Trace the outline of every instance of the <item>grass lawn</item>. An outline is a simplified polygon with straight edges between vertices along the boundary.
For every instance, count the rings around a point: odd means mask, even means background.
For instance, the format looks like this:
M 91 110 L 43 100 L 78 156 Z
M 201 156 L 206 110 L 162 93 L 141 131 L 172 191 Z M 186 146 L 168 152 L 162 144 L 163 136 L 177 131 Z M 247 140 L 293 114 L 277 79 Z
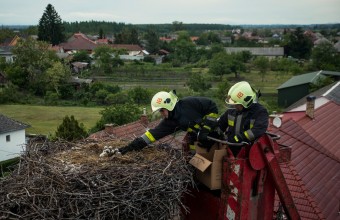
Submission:
M 67 115 L 69 116 L 73 115 L 78 122 L 83 124 L 87 130 L 94 126 L 96 122 L 100 119 L 101 115 L 98 113 L 104 108 L 69 107 L 43 106 L 17 105 L 0 105 L 0 114 L 3 114 L 10 118 L 26 123 L 32 126 L 26 130 L 27 133 L 34 134 L 54 135 L 57 128 L 62 122 L 63 118 Z

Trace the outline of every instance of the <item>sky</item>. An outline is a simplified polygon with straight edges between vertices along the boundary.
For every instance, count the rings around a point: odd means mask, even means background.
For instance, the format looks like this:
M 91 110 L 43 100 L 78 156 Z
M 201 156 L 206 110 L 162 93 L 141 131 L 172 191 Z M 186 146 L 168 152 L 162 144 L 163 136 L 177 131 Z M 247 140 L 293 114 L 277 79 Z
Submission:
M 67 22 L 84 21 L 103 21 L 130 24 L 159 24 L 172 23 L 176 21 L 184 23 L 225 24 L 235 25 L 250 24 L 315 24 L 340 23 L 340 0 L 165 0 L 70 0 L 0 0 L 0 25 L 38 25 L 39 20 L 42 16 L 48 4 L 52 5 L 62 20 Z

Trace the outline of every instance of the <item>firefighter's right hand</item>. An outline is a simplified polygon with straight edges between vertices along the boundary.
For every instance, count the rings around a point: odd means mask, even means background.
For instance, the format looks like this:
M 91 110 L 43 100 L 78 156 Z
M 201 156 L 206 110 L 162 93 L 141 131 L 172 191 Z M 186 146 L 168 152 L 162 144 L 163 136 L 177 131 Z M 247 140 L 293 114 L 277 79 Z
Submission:
M 138 151 L 142 149 L 146 146 L 147 146 L 147 143 L 142 139 L 144 138 L 139 137 L 135 139 L 129 144 L 128 145 L 118 149 L 118 151 L 120 154 L 124 154 L 130 151 L 134 151 L 134 150 Z

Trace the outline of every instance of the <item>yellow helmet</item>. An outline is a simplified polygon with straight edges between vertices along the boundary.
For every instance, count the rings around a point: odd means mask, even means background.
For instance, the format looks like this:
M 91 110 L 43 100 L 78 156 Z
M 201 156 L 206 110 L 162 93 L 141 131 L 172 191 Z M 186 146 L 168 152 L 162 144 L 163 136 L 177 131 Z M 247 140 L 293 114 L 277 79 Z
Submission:
M 237 104 L 241 104 L 244 108 L 248 108 L 252 103 L 256 101 L 256 91 L 251 87 L 249 83 L 245 81 L 242 81 L 237 83 L 230 88 L 228 92 L 228 96 L 226 100 L 225 100 L 227 104 L 233 105 Z
M 175 94 L 174 91 L 167 92 L 163 91 L 156 93 L 153 97 L 151 101 L 151 104 L 152 112 L 155 112 L 163 108 L 167 109 L 168 111 L 172 111 L 174 108 L 178 100 L 178 98 Z

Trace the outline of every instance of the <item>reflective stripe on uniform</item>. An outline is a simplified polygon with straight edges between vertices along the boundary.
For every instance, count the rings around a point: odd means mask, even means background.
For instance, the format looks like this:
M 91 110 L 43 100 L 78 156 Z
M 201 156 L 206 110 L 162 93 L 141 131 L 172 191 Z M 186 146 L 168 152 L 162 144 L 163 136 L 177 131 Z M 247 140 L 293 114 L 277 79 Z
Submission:
M 153 136 L 148 130 L 147 132 L 146 132 L 141 136 L 146 143 L 149 144 L 155 142 L 156 140 Z
M 250 129 L 252 129 L 254 125 L 255 121 L 255 119 L 251 119 L 253 120 L 250 120 Z
M 228 115 L 228 126 L 234 126 L 235 118 L 234 116 Z
M 246 131 L 245 130 L 244 134 L 247 139 L 251 141 L 255 139 L 255 137 L 252 131 L 250 129 Z
M 189 145 L 190 150 L 195 150 L 195 145 Z

